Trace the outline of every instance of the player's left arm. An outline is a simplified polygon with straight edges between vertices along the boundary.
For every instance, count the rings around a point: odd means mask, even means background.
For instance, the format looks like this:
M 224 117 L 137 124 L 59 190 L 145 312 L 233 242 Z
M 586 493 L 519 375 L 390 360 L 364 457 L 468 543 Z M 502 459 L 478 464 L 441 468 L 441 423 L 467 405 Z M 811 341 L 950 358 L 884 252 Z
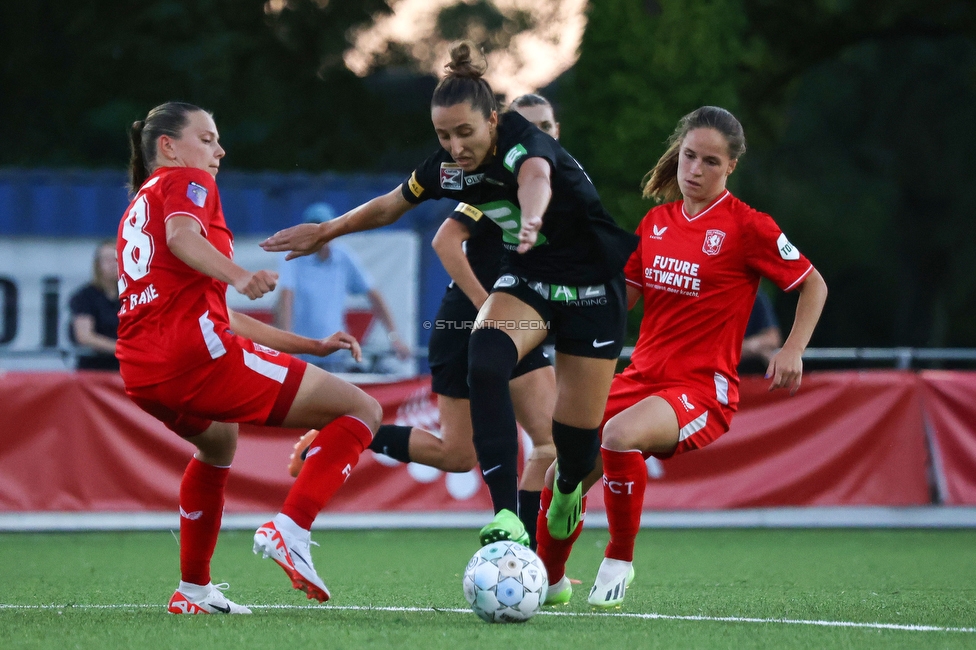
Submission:
M 282 330 L 257 320 L 247 315 L 228 309 L 231 329 L 237 334 L 264 346 L 290 354 L 310 354 L 320 356 L 325 356 L 341 349 L 350 350 L 354 359 L 359 363 L 362 355 L 360 345 L 352 335 L 340 331 L 322 340 L 312 339 Z
M 518 172 L 518 196 L 521 212 L 521 229 L 519 235 L 520 244 L 516 250 L 520 253 L 525 253 L 535 245 L 543 222 L 543 216 L 552 196 L 551 179 L 551 165 L 547 159 L 540 157 L 532 157 L 525 160 L 521 165 Z
M 799 296 L 793 326 L 782 348 L 771 358 L 766 373 L 766 378 L 772 378 L 769 391 L 779 388 L 789 388 L 791 396 L 795 394 L 800 387 L 802 375 L 802 356 L 811 338 L 821 315 L 827 295 L 827 286 L 820 273 L 814 268 L 799 286 Z

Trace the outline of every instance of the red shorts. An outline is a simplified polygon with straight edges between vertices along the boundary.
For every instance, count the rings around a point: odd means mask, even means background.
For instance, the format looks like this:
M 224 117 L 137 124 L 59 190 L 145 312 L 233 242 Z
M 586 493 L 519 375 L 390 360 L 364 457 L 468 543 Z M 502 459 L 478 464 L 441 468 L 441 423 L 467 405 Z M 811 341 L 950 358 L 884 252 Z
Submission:
M 668 402 L 677 416 L 679 427 L 679 442 L 671 454 L 645 453 L 645 458 L 651 455 L 662 458 L 704 447 L 728 431 L 734 410 L 718 401 L 718 397 L 697 387 L 671 383 L 667 385 L 650 383 L 632 365 L 613 378 L 603 420 L 600 428 L 601 438 L 603 427 L 611 418 L 648 397 L 657 396 Z
M 231 339 L 223 339 L 226 353 L 173 379 L 156 385 L 126 388 L 127 395 L 141 408 L 158 419 L 181 437 L 191 437 L 203 432 L 215 421 L 275 426 L 283 421 L 293 402 L 306 369 L 306 362 L 255 343 L 234 334 Z

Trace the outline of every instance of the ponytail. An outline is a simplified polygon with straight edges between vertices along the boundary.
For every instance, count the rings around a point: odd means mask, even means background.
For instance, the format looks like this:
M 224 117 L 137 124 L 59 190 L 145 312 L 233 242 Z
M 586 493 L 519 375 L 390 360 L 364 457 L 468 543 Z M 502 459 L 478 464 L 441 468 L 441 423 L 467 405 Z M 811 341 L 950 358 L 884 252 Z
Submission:
M 204 110 L 194 105 L 182 102 L 168 102 L 151 109 L 144 120 L 134 122 L 130 129 L 130 146 L 131 152 L 129 168 L 129 190 L 135 194 L 155 168 L 158 138 L 164 134 L 178 140 L 189 119 L 191 113 Z
M 142 135 L 145 123 L 142 119 L 133 123 L 130 129 L 130 150 L 131 152 L 129 164 L 129 190 L 133 193 L 137 192 L 148 176 L 142 149 Z

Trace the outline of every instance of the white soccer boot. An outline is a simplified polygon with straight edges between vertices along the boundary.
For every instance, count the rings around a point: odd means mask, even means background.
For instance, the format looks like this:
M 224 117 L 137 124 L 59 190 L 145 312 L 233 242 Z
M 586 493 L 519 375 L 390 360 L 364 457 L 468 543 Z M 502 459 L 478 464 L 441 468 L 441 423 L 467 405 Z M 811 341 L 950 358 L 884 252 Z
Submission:
M 627 588 L 632 581 L 634 573 L 632 563 L 609 558 L 605 558 L 601 564 L 597 577 L 588 597 L 588 603 L 594 607 L 609 608 L 618 606 L 623 602 Z
M 286 573 L 291 580 L 293 587 L 306 593 L 308 598 L 324 602 L 330 599 L 330 592 L 315 570 L 311 556 L 310 545 L 315 543 L 310 541 L 310 532 L 299 529 L 293 522 L 290 526 L 276 520 L 283 515 L 279 515 L 273 520 L 268 522 L 257 529 L 254 536 L 253 552 L 266 558 L 271 557 Z
M 230 587 L 226 582 L 215 585 L 211 583 L 205 586 L 191 585 L 181 583 L 180 587 L 175 591 L 168 604 L 168 612 L 172 614 L 251 614 L 251 609 L 235 603 L 226 598 L 222 592 Z M 206 590 L 199 598 L 195 592 Z

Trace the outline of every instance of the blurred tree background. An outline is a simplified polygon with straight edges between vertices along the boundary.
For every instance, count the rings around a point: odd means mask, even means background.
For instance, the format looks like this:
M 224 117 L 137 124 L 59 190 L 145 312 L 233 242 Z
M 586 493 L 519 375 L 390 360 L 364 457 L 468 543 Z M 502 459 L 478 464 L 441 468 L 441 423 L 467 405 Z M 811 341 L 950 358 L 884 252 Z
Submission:
M 745 128 L 750 148 L 731 180 L 731 190 L 755 207 L 772 214 L 795 244 L 817 264 L 832 290 L 814 346 L 976 346 L 976 211 L 967 163 L 976 146 L 976 2 L 963 0 L 598 0 L 590 2 L 580 56 L 575 66 L 543 90 L 557 102 L 565 146 L 584 164 L 617 220 L 632 228 L 652 205 L 639 197 L 639 181 L 656 161 L 679 118 L 702 104 L 722 105 L 737 114 Z M 184 99 L 213 110 L 234 168 L 406 173 L 436 145 L 429 123 L 429 97 L 435 81 L 404 49 L 389 48 L 365 78 L 350 73 L 341 59 L 356 32 L 397 7 L 396 0 L 146 0 L 138 4 L 113 0 L 4 2 L 0 13 L 0 165 L 26 167 L 119 167 L 127 157 L 125 127 L 163 99 Z M 433 38 L 473 37 L 489 49 L 505 48 L 515 32 L 533 27 L 530 15 L 484 0 L 460 0 L 442 9 Z M 791 323 L 792 298 L 775 296 L 782 321 Z

